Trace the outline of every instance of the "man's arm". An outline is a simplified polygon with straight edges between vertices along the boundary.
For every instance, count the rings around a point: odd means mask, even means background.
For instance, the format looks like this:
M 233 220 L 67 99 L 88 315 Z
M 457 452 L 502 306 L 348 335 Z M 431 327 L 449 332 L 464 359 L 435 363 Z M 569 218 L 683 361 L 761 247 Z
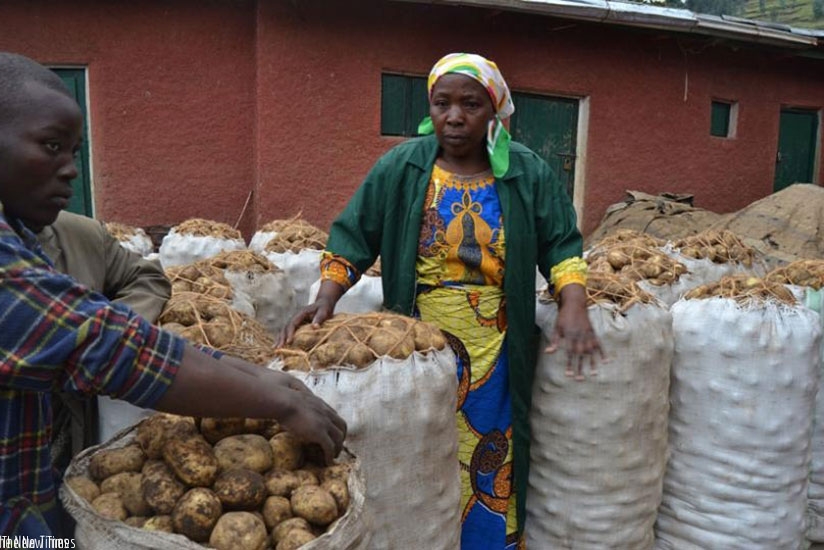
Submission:
M 100 223 L 100 229 L 103 233 L 105 268 L 104 294 L 112 301 L 126 305 L 151 322 L 155 322 L 171 295 L 171 285 L 158 263 L 143 258 L 139 255 L 126 249 Z
M 102 296 L 76 283 L 70 277 L 57 273 L 16 239 L 0 233 L 0 387 L 21 391 L 50 391 L 56 387 L 77 393 L 110 395 L 144 407 L 154 407 L 178 413 L 202 416 L 275 418 L 308 442 L 320 444 L 329 460 L 339 451 L 345 432 L 345 423 L 321 400 L 303 388 L 297 389 L 288 375 L 249 366 L 240 367 L 233 361 L 225 363 L 194 349 L 177 336 L 153 326 L 130 310 L 110 303 Z

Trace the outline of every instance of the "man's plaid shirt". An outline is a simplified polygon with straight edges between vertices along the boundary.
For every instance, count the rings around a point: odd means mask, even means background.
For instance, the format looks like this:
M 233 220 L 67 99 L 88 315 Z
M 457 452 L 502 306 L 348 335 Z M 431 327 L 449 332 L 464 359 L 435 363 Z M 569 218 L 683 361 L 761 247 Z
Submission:
M 84 395 L 102 394 L 126 400 L 138 406 L 151 408 L 165 392 L 174 378 L 183 353 L 184 340 L 159 330 L 124 306 L 114 304 L 68 277 L 55 271 L 36 243 L 35 237 L 19 221 L 6 219 L 0 203 L 0 535 L 26 535 L 41 514 L 51 524 L 56 510 L 56 480 L 51 465 L 49 446 L 51 426 L 51 392 L 56 389 Z

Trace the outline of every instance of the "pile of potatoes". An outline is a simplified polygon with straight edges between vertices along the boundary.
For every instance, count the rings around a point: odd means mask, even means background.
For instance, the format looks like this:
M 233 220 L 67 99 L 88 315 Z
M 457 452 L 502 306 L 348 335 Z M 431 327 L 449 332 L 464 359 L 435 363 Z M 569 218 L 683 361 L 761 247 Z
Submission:
M 818 290 L 824 287 L 824 260 L 799 260 L 782 267 L 776 268 L 767 275 L 765 279 L 771 282 L 794 285 L 812 288 Z
M 305 371 L 345 365 L 361 368 L 368 366 L 380 357 L 387 356 L 402 360 L 406 359 L 415 351 L 424 352 L 445 349 L 446 340 L 442 332 L 434 325 L 403 316 L 389 313 L 347 314 L 342 313 L 334 316 L 317 329 L 305 324 L 296 331 L 292 344 L 288 347 L 277 350 L 277 355 L 284 361 L 283 369 Z
M 173 295 L 156 321 L 162 328 L 176 333 L 192 342 L 210 347 L 257 364 L 266 365 L 274 356 L 274 341 L 263 326 L 254 319 L 234 310 L 226 300 L 191 292 L 180 292 Z
M 655 286 L 671 285 L 687 272 L 686 266 L 670 257 L 660 249 L 652 247 L 646 245 L 646 241 L 627 240 L 622 242 L 618 241 L 608 245 L 599 245 L 588 254 L 587 259 L 590 273 L 614 274 L 619 273 L 624 276 L 635 281 L 644 280 Z
M 180 235 L 188 235 L 206 237 L 214 237 L 226 239 L 242 239 L 242 235 L 240 231 L 224 223 L 198 218 L 192 218 L 181 223 L 173 229 Z
M 324 250 L 328 239 L 328 234 L 299 217 L 288 220 L 276 220 L 262 227 L 261 231 L 275 232 L 275 236 L 267 243 L 264 249 L 264 253 L 298 252 L 305 249 Z
M 618 311 L 623 312 L 638 303 L 646 304 L 654 301 L 653 296 L 639 287 L 635 281 L 619 273 L 591 272 L 587 278 L 586 292 L 588 306 L 599 304 L 613 304 L 618 306 Z M 544 303 L 552 302 L 553 298 L 546 289 L 539 294 L 538 299 Z
M 203 260 L 193 264 L 174 266 L 166 269 L 165 273 L 172 286 L 172 295 L 188 292 L 229 300 L 233 297 L 231 286 L 224 276 L 222 270 L 210 264 L 209 260 Z
M 324 534 L 347 512 L 350 503 L 349 486 L 350 462 L 323 467 L 318 448 L 302 445 L 290 432 L 282 431 L 276 422 L 250 419 L 197 419 L 157 413 L 136 427 L 134 441 L 124 447 L 101 450 L 90 457 L 88 475 L 68 477 L 65 483 L 105 518 L 124 522 L 135 528 L 181 534 L 194 541 L 221 550 L 294 550 Z
M 754 301 L 760 302 L 769 301 L 777 301 L 791 306 L 797 303 L 792 293 L 783 284 L 744 274 L 725 276 L 718 281 L 695 288 L 684 295 L 684 299 L 706 299 L 714 297 L 719 297 L 733 299 L 737 302 L 743 304 Z
M 733 232 L 726 230 L 708 230 L 701 233 L 675 241 L 671 246 L 685 257 L 696 259 L 708 259 L 715 263 L 726 263 L 735 262 L 751 268 L 754 260 L 754 250 L 742 242 Z

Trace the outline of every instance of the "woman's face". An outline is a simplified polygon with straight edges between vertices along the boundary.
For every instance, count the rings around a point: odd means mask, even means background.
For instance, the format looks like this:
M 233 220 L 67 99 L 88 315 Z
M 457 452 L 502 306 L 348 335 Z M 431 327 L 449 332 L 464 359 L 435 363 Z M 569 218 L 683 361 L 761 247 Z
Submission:
M 439 78 L 433 87 L 430 102 L 430 114 L 436 135 L 445 157 L 458 160 L 469 160 L 477 158 L 486 158 L 485 141 L 488 125 L 495 115 L 494 107 L 487 91 L 480 83 L 468 76 L 451 73 Z

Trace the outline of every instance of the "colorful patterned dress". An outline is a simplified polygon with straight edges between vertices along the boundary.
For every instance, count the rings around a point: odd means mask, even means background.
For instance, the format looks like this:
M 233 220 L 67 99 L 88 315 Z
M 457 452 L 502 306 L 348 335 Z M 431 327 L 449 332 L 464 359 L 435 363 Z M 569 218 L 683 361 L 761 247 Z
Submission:
M 425 200 L 416 267 L 418 284 L 417 311 L 422 320 L 432 322 L 445 331 L 458 359 L 458 407 L 457 414 L 462 490 L 462 548 L 466 550 L 491 550 L 514 549 L 519 546 L 512 475 L 512 419 L 506 345 L 506 307 L 503 289 L 506 241 L 503 229 L 502 214 L 494 177 L 488 172 L 468 177 L 451 174 L 435 165 Z

